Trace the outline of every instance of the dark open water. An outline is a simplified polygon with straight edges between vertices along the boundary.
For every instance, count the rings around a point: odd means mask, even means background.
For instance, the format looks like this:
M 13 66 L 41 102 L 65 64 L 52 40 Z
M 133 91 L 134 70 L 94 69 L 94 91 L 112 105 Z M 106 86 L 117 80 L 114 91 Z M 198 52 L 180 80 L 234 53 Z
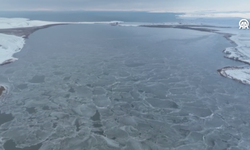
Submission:
M 12 120 L 4 123 L 0 126 L 0 134 L 2 147 L 6 150 L 130 150 L 248 150 L 250 137 L 250 114 L 249 107 L 250 87 L 219 76 L 216 70 L 225 66 L 242 64 L 223 58 L 222 50 L 226 47 L 234 46 L 220 35 L 202 32 L 176 29 L 163 29 L 128 27 L 114 27 L 107 25 L 69 25 L 65 26 L 57 26 L 37 31 L 29 37 L 23 50 L 15 55 L 19 60 L 9 65 L 1 66 L 0 71 L 0 80 L 11 86 L 11 91 L 8 97 L 0 103 L 1 113 L 12 114 Z M 82 15 L 69 15 L 25 14 L 33 19 L 60 21 L 91 21 L 82 19 Z M 104 21 L 122 20 L 130 17 L 124 13 L 120 19 L 117 14 Z M 147 21 L 155 19 L 150 16 Z M 93 21 L 99 21 L 97 16 Z M 166 14 L 173 18 L 173 14 Z

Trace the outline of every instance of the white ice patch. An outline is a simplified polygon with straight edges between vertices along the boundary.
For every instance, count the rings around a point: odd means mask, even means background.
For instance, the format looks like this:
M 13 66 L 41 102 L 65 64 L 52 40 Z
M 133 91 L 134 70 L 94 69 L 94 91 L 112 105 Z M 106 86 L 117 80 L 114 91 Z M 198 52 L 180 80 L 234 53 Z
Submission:
M 237 28 L 220 28 L 222 29 L 218 29 L 220 33 L 228 33 L 233 34 L 230 38 L 230 40 L 234 42 L 237 46 L 235 47 L 229 47 L 224 50 L 225 55 L 226 53 L 225 57 L 235 60 L 240 61 L 245 63 L 250 64 L 250 34 L 249 30 L 240 30 Z M 246 84 L 250 84 L 250 72 L 249 68 L 236 67 L 232 67 L 230 68 L 222 69 L 222 70 L 221 74 L 224 76 L 229 78 L 238 80 Z
M 237 80 L 245 84 L 250 84 L 250 68 L 225 68 L 224 70 L 223 68 L 221 72 L 223 76 L 236 80 Z
M 122 24 L 117 26 L 131 27 L 138 27 L 140 25 L 130 24 Z
M 236 43 L 237 45 L 238 46 L 234 48 L 236 49 L 232 49 L 232 48 L 226 50 L 225 52 L 230 53 L 230 54 L 226 56 L 229 58 L 233 58 L 239 60 L 243 62 L 248 63 L 250 64 L 250 35 L 246 30 L 246 33 L 244 34 L 238 34 L 234 36 L 233 35 L 230 39 Z
M 0 18 L 0 29 L 6 29 L 17 28 L 30 27 L 34 27 L 48 25 L 57 24 L 61 22 L 53 22 L 43 21 L 35 20 L 31 20 L 24 18 Z
M 14 53 L 16 53 L 20 51 L 23 47 L 25 43 L 25 42 L 24 38 L 12 35 L 1 34 L 0 32 L 0 64 L 3 64 L 15 61 L 17 58 L 12 57 Z

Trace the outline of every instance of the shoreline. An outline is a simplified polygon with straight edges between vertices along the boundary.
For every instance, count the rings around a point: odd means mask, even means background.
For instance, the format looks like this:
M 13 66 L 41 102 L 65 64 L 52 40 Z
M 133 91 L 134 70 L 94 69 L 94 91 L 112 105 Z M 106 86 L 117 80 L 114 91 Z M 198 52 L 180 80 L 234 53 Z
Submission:
M 241 62 L 245 64 L 250 65 L 250 57 L 247 55 L 243 53 L 245 49 L 249 47 L 250 46 L 246 46 L 246 42 L 243 41 L 238 42 L 240 41 L 236 38 L 239 38 L 238 34 L 232 33 L 234 32 L 219 30 L 219 29 L 220 28 L 229 28 L 229 27 L 218 27 L 214 26 L 198 25 L 139 25 L 142 27 L 161 28 L 172 28 L 183 29 L 194 30 L 203 32 L 207 32 L 214 33 L 222 35 L 225 39 L 236 45 L 237 46 L 231 47 L 227 47 L 222 51 L 225 55 L 224 58 L 227 58 L 232 60 Z M 217 70 L 218 73 L 222 76 L 239 82 L 246 85 L 250 85 L 250 68 L 246 67 L 228 66 Z M 239 52 L 241 51 L 236 48 L 241 48 L 243 52 Z M 209 29 L 209 27 L 215 28 L 219 28 L 215 29 Z M 243 44 L 239 43 L 243 42 Z
M 48 28 L 53 26 L 64 25 L 69 25 L 69 22 L 68 24 L 66 23 L 59 23 L 57 24 L 53 24 L 41 26 L 33 27 L 26 27 L 16 28 L 0 29 L 0 33 L 9 35 L 13 35 L 25 38 L 26 39 L 33 33 L 38 30 Z
M 237 70 L 242 70 L 247 69 L 249 68 L 239 67 L 232 66 L 228 66 L 217 70 L 220 75 L 226 78 L 228 78 L 239 82 L 246 85 L 250 85 L 250 82 L 246 80 L 242 79 L 234 78 L 236 77 L 229 75 L 231 74 L 226 72 L 228 71 Z
M 6 88 L 4 86 L 0 85 L 0 98 L 6 90 Z

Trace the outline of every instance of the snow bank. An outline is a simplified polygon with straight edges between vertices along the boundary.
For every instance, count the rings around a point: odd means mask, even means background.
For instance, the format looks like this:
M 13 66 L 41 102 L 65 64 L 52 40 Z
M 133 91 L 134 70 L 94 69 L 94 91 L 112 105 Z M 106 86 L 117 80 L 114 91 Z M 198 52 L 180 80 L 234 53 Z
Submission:
M 31 20 L 24 18 L 0 18 L 0 29 L 8 29 L 17 28 L 32 27 L 36 27 L 48 25 L 66 24 L 119 24 L 124 23 L 121 21 L 117 21 L 99 22 L 55 22 L 45 21 L 35 20 Z
M 220 29 L 222 33 L 228 33 L 233 34 L 229 39 L 237 45 L 236 47 L 229 47 L 224 50 L 225 56 L 227 58 L 243 62 L 250 65 L 250 34 L 249 30 L 241 30 L 234 28 L 230 28 L 232 29 Z M 250 68 L 248 67 L 226 67 L 219 70 L 219 73 L 224 76 L 232 79 L 237 80 L 245 84 L 250 84 Z
M 220 74 L 228 78 L 236 80 L 244 84 L 250 84 L 250 68 L 246 67 L 248 68 L 240 67 L 226 67 L 224 68 L 219 70 Z
M 17 28 L 30 27 L 34 27 L 48 25 L 57 24 L 61 22 L 51 22 L 45 21 L 31 20 L 24 18 L 0 18 L 0 29 L 6 29 Z
M 235 47 L 230 47 L 225 49 L 224 52 L 227 54 L 226 57 L 232 59 L 237 60 L 250 64 L 250 34 L 246 29 L 246 32 L 242 34 L 243 33 L 239 33 L 237 34 L 232 36 L 230 39 L 231 40 L 238 45 Z
M 23 47 L 25 43 L 25 42 L 24 38 L 12 35 L 1 34 L 0 32 L 0 63 L 1 65 L 12 62 L 18 59 L 13 57 L 12 57 L 14 53 L 16 53 L 20 51 Z

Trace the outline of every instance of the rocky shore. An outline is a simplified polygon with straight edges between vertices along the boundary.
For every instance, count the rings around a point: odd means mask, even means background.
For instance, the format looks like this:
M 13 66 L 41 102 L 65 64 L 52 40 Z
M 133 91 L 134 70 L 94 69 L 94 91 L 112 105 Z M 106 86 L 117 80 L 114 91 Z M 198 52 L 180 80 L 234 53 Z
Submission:
M 3 94 L 6 89 L 5 88 L 5 87 L 0 85 L 0 96 Z

